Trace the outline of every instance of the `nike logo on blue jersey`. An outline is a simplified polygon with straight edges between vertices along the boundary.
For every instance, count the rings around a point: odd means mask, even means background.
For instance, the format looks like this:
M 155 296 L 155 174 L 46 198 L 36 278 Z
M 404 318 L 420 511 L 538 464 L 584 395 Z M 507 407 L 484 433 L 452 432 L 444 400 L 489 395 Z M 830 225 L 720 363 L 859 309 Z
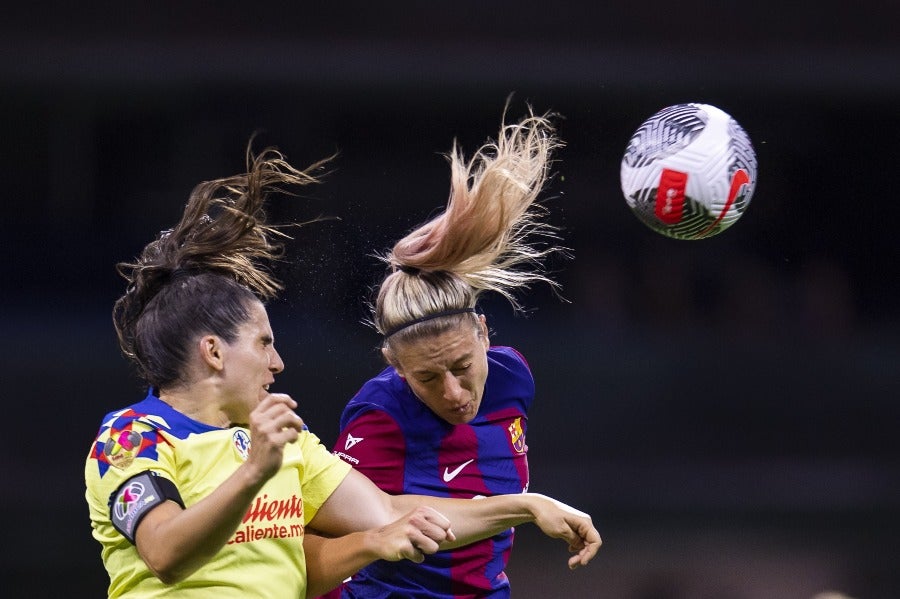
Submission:
M 450 472 L 446 466 L 443 474 L 443 478 L 444 482 L 449 482 L 453 480 L 467 465 L 471 463 L 475 459 L 470 459 L 463 463 Z

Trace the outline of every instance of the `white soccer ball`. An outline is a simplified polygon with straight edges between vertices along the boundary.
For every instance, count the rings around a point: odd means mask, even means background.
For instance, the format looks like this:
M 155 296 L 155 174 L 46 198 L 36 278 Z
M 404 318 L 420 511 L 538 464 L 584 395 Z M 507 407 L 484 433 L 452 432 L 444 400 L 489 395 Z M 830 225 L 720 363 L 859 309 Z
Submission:
M 710 104 L 688 103 L 666 107 L 647 119 L 630 138 L 621 165 L 620 177 L 622 190 L 629 206 L 641 221 L 655 231 L 676 239 L 695 240 L 716 235 L 734 224 L 747 209 L 755 188 L 757 173 L 757 159 L 749 136 L 729 114 Z

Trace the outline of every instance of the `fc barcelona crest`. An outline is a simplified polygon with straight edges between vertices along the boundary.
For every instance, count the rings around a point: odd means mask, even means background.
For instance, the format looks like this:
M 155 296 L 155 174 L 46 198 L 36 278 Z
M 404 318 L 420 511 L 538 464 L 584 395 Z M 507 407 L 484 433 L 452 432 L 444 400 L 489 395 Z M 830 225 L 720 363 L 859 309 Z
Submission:
M 508 427 L 508 431 L 510 435 L 510 443 L 517 453 L 524 453 L 526 449 L 524 431 L 521 423 L 522 417 L 517 417 L 512 421 Z

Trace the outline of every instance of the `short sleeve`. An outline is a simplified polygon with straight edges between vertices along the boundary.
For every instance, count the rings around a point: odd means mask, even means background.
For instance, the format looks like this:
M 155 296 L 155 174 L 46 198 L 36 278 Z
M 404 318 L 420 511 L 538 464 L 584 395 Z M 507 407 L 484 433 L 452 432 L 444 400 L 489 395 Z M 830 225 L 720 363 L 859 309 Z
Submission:
M 376 409 L 371 409 L 358 414 L 348 422 L 339 435 L 334 448 L 334 453 L 357 470 L 364 474 L 385 492 L 395 494 L 404 493 L 404 476 L 406 457 L 406 442 L 401 429 L 395 420 L 386 412 Z
M 304 508 L 304 519 L 306 523 L 313 519 L 321 506 L 341 483 L 350 471 L 351 467 L 332 454 L 321 442 L 317 436 L 308 431 L 303 431 L 295 445 L 299 449 L 300 473 L 300 482 L 302 491 Z
M 95 536 L 113 539 L 120 534 L 112 525 L 112 511 L 116 505 L 114 499 L 125 483 L 143 472 L 150 472 L 173 482 L 177 481 L 176 470 L 171 444 L 152 422 L 147 422 L 139 418 L 123 417 L 109 420 L 100 430 L 86 462 L 85 471 L 86 497 L 95 526 Z

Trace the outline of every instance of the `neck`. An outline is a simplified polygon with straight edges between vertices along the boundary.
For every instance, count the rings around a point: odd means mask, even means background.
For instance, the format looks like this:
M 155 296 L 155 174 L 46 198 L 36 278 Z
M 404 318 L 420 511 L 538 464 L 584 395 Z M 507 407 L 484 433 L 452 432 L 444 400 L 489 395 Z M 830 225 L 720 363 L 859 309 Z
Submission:
M 194 385 L 187 388 L 180 388 L 165 390 L 160 390 L 160 399 L 179 412 L 194 420 L 212 426 L 227 428 L 230 424 L 230 420 L 211 398 L 209 394 L 203 389 L 203 385 Z

